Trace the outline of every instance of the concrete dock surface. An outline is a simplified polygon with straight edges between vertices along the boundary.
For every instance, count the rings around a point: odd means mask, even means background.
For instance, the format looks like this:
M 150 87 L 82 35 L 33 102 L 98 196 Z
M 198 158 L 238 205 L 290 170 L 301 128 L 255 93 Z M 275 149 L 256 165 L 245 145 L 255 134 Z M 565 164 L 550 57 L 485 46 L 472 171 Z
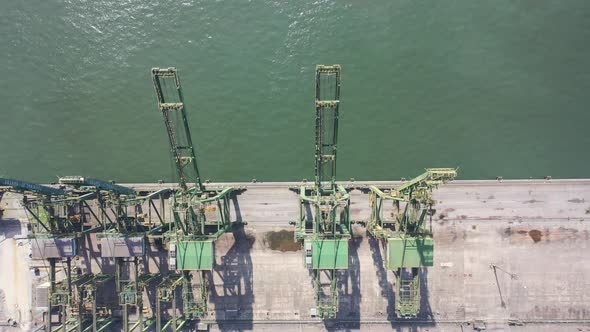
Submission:
M 216 265 L 212 275 L 208 314 L 203 321 L 210 323 L 211 331 L 312 331 L 323 330 L 346 331 L 471 331 L 484 328 L 489 331 L 590 331 L 590 263 L 587 252 L 590 242 L 590 180 L 545 180 L 456 181 L 442 186 L 434 192 L 436 204 L 431 223 L 435 241 L 434 266 L 422 271 L 422 311 L 418 320 L 406 321 L 395 318 L 395 276 L 383 266 L 384 252 L 379 242 L 370 237 L 362 225 L 356 224 L 350 244 L 349 270 L 339 273 L 340 310 L 336 320 L 322 321 L 310 316 L 310 308 L 314 307 L 313 288 L 308 270 L 303 265 L 302 251 L 295 246 L 282 251 L 272 249 L 272 235 L 288 233 L 294 229 L 288 224 L 298 218 L 297 194 L 288 188 L 302 183 L 255 183 L 213 184 L 209 186 L 234 185 L 245 189 L 232 200 L 232 219 L 248 223 L 224 235 L 216 242 Z M 35 276 L 31 266 L 39 264 L 28 259 L 27 218 L 19 204 L 20 195 L 7 193 L 0 202 L 5 211 L 0 227 L 0 260 L 4 267 L 0 272 L 0 320 L 5 323 L 9 318 L 19 322 L 16 329 L 0 326 L 0 329 L 30 331 L 41 325 L 37 320 L 33 291 L 36 284 L 47 281 Z M 356 222 L 368 221 L 370 213 L 368 195 L 361 190 L 351 189 L 351 219 Z M 170 184 L 132 184 L 137 190 L 153 190 Z M 350 188 L 361 187 L 369 182 L 342 182 Z M 395 182 L 378 182 L 385 187 Z

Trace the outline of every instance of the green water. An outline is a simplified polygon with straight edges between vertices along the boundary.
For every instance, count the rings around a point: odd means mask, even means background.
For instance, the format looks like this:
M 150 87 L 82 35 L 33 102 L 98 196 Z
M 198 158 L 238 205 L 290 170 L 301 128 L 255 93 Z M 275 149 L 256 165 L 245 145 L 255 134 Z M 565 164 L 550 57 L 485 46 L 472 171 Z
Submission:
M 590 177 L 590 136 L 587 132 L 590 119 L 590 2 L 586 0 L 550 1 L 533 0 L 453 1 L 341 0 L 337 1 L 267 0 L 237 1 L 128 1 L 114 0 L 24 1 L 10 0 L 0 2 L 0 97 L 2 101 L 0 125 L 0 176 L 50 182 L 58 175 L 77 174 L 126 182 L 171 179 L 173 173 L 162 116 L 156 109 L 149 71 L 152 66 L 178 66 L 180 73 L 203 178 L 223 181 L 260 180 L 296 180 L 313 177 L 314 127 L 314 66 L 318 63 L 343 65 L 338 175 L 340 179 L 397 179 L 418 174 L 424 167 L 461 166 L 460 178 L 525 178 L 551 175 L 555 178 Z

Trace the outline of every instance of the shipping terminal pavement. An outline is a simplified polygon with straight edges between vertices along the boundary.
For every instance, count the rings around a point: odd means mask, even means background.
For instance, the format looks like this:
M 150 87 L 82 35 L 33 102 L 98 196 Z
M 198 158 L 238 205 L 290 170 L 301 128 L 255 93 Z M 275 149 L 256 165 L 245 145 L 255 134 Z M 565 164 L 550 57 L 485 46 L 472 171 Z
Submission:
M 355 223 L 349 249 L 349 269 L 339 277 L 339 312 L 336 320 L 322 320 L 310 316 L 310 308 L 315 306 L 313 286 L 309 272 L 304 266 L 301 248 L 293 243 L 293 227 L 289 223 L 297 220 L 299 211 L 297 193 L 288 188 L 298 186 L 300 182 L 217 183 L 210 186 L 228 185 L 247 189 L 231 200 L 231 218 L 246 225 L 223 235 L 215 244 L 216 259 L 209 299 L 209 311 L 203 321 L 208 323 L 211 331 L 438 331 L 590 331 L 590 179 L 552 180 L 458 180 L 434 190 L 435 205 L 431 221 L 435 244 L 433 267 L 424 269 L 421 276 L 422 284 L 421 314 L 416 320 L 395 319 L 395 276 L 384 267 L 384 252 L 379 242 L 371 238 L 361 223 L 371 216 L 368 194 L 356 189 L 351 191 L 351 218 Z M 0 331 L 34 331 L 42 328 L 35 298 L 35 287 L 47 281 L 43 263 L 31 260 L 26 215 L 21 205 L 22 196 L 6 192 L 0 200 L 0 207 L 5 210 L 0 226 Z M 121 184 L 141 190 L 175 187 L 171 184 Z M 348 187 L 363 186 L 369 181 L 341 182 Z M 398 182 L 371 182 L 369 184 L 390 185 Z M 9 327 L 15 321 L 18 327 Z

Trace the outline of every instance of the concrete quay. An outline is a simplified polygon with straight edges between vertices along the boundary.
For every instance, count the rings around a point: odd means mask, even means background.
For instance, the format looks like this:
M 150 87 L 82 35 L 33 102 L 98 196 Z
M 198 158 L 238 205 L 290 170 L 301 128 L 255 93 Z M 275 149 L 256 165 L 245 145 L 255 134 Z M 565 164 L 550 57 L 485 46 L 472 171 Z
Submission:
M 362 225 L 354 225 L 354 236 L 350 243 L 350 269 L 339 276 L 340 312 L 337 320 L 323 322 L 310 316 L 309 309 L 314 307 L 313 290 L 308 270 L 303 267 L 301 251 L 278 251 L 270 248 L 269 233 L 293 230 L 289 223 L 298 217 L 297 194 L 288 188 L 302 183 L 257 183 L 209 184 L 213 186 L 231 185 L 246 188 L 232 202 L 232 219 L 248 223 L 221 237 L 216 244 L 216 266 L 213 272 L 208 314 L 204 321 L 211 323 L 210 330 L 303 331 L 331 330 L 340 331 L 471 331 L 478 326 L 494 331 L 590 331 L 590 262 L 586 253 L 590 243 L 590 180 L 506 180 L 500 181 L 455 181 L 440 187 L 433 193 L 437 202 L 432 220 L 435 244 L 435 266 L 422 272 L 422 314 L 416 321 L 401 321 L 394 318 L 395 290 L 393 273 L 384 269 L 381 245 L 369 236 Z M 0 317 L 17 319 L 21 331 L 34 330 L 36 319 L 33 292 L 35 278 L 29 264 L 26 217 L 18 203 L 20 195 L 6 194 L 0 202 L 0 206 L 6 210 L 0 225 L 0 259 L 6 268 L 0 270 Z M 354 188 L 351 192 L 351 218 L 355 221 L 366 221 L 370 214 L 368 195 Z M 129 184 L 139 190 L 152 190 L 169 184 Z M 368 181 L 342 182 L 350 188 L 361 187 Z M 398 182 L 369 182 L 387 187 Z

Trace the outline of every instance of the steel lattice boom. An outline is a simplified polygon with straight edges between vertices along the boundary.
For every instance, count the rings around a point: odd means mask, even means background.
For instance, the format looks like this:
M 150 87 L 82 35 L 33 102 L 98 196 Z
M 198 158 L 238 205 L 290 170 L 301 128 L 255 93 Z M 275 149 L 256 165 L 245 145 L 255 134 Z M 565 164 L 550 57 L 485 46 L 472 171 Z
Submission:
M 300 217 L 296 223 L 295 240 L 303 240 L 305 260 L 305 266 L 312 271 L 314 282 L 316 305 L 312 310 L 312 314 L 324 318 L 335 318 L 338 308 L 337 271 L 348 268 L 348 242 L 351 232 L 349 213 L 350 200 L 348 192 L 343 187 L 336 184 L 336 171 L 339 109 L 340 100 L 340 65 L 327 66 L 319 64 L 316 68 L 316 85 L 315 108 L 316 115 L 315 138 L 315 181 L 312 187 L 303 185 L 299 189 Z M 309 216 L 306 211 L 309 207 L 313 212 L 313 216 Z
M 230 196 L 234 190 L 230 187 L 214 189 L 207 189 L 202 183 L 197 164 L 179 78 L 175 68 L 152 68 L 152 78 L 158 101 L 158 107 L 163 115 L 180 188 L 172 197 L 172 220 L 170 230 L 164 234 L 169 250 L 169 269 L 180 273 L 181 282 L 173 284 L 174 288 L 182 286 L 183 315 L 185 319 L 199 319 L 207 312 L 208 285 L 207 284 L 208 274 L 213 268 L 215 259 L 214 250 L 214 241 L 233 226 L 230 220 Z M 180 329 L 176 316 L 172 318 L 162 329 L 170 325 L 175 329 Z M 161 326 L 161 312 L 157 311 L 157 327 Z M 188 187 L 191 180 L 195 182 L 195 187 Z M 165 283 L 161 286 L 169 290 Z M 176 305 L 176 297 L 171 300 Z
M 196 187 L 199 191 L 203 191 L 203 185 L 200 177 L 193 145 L 180 83 L 176 68 L 152 68 L 152 77 L 158 102 L 158 107 L 163 115 L 166 127 L 173 159 L 176 165 L 176 169 L 180 186 L 184 190 L 188 189 L 188 181 L 191 180 L 195 181 Z M 176 119 L 181 121 L 173 121 Z
M 316 95 L 315 99 L 316 119 L 315 184 L 319 193 L 329 192 L 333 194 L 336 190 L 336 166 L 338 131 L 338 124 L 340 97 L 340 65 L 329 66 L 319 65 L 316 68 Z

